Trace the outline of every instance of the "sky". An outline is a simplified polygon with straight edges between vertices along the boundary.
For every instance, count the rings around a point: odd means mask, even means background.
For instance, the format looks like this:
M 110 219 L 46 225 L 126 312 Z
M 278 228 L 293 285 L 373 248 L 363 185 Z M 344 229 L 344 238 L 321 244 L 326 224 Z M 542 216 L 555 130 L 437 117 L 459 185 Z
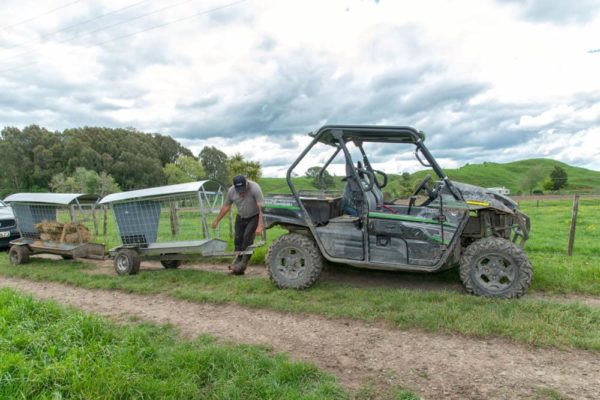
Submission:
M 54 130 L 85 126 L 128 127 L 172 136 L 196 154 L 205 146 L 215 146 L 230 155 L 238 152 L 263 165 L 264 176 L 281 176 L 310 140 L 306 134 L 326 124 L 409 125 L 427 133 L 426 143 L 443 168 L 456 168 L 468 163 L 507 162 L 530 158 L 549 158 L 600 171 L 600 0 L 426 0 L 422 1 L 360 0 L 3 0 L 0 5 L 0 127 L 36 124 Z M 373 165 L 393 163 L 401 173 L 418 167 L 382 150 L 372 158 Z

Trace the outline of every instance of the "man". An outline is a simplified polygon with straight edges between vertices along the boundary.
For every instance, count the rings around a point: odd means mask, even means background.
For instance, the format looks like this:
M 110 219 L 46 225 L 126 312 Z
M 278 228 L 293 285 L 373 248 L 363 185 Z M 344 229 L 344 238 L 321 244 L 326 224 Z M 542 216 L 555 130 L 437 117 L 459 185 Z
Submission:
M 215 230 L 221 219 L 230 211 L 232 203 L 236 203 L 237 213 L 235 224 L 235 252 L 245 251 L 253 242 L 256 235 L 262 234 L 264 228 L 263 225 L 262 208 L 264 201 L 263 195 L 260 187 L 257 183 L 247 179 L 245 176 L 240 175 L 233 177 L 233 185 L 228 191 L 225 202 L 212 226 Z M 238 256 L 231 267 L 232 274 L 239 275 L 243 275 L 251 255 L 244 255 L 241 257 Z

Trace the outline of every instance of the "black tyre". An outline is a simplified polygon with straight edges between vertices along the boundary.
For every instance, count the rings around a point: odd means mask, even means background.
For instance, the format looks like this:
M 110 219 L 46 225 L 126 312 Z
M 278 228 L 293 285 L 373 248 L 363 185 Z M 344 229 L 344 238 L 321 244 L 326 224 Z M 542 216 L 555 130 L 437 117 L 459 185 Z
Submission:
M 182 263 L 182 261 L 180 260 L 162 260 L 160 261 L 162 266 L 167 269 L 175 269 L 179 267 Z
M 118 251 L 116 256 L 114 260 L 114 266 L 115 270 L 118 275 L 134 275 L 138 273 L 140 268 L 141 260 L 138 252 L 132 249 L 122 249 Z
M 28 262 L 31 252 L 27 246 L 14 245 L 10 248 L 9 253 L 9 257 L 11 264 L 16 265 L 24 264 Z
M 461 258 L 460 265 L 460 277 L 467 292 L 477 295 L 498 298 L 517 298 L 523 295 L 530 285 L 533 273 L 533 268 L 525 252 L 509 240 L 493 237 L 489 237 L 477 241 L 468 246 Z
M 282 236 L 274 242 L 269 249 L 267 256 L 267 267 L 269 276 L 272 282 L 280 288 L 284 288 L 303 289 L 308 288 L 314 284 L 321 274 L 323 263 L 323 259 L 318 247 L 312 239 L 300 234 L 293 233 Z

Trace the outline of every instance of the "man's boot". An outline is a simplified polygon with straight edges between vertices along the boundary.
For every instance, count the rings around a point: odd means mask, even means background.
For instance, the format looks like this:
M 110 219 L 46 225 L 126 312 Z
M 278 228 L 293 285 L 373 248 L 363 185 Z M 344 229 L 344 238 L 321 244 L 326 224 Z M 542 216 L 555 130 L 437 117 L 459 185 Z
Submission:
M 245 255 L 239 256 L 237 257 L 235 261 L 231 267 L 232 274 L 237 275 L 242 275 L 244 274 L 251 255 L 247 254 L 243 254 Z

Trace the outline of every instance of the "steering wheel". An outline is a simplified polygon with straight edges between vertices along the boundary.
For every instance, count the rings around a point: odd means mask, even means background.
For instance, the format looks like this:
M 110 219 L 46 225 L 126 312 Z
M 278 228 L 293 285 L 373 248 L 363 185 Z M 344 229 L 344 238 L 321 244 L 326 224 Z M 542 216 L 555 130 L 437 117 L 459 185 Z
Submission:
M 373 170 L 374 173 L 381 175 L 383 179 L 383 183 L 381 184 L 380 185 L 379 181 L 375 175 L 375 182 L 376 184 L 380 189 L 385 187 L 387 185 L 388 181 L 388 176 L 383 171 L 377 170 Z
M 418 185 L 414 192 L 413 196 L 415 196 L 424 189 L 427 191 L 429 198 L 431 198 L 435 197 L 435 193 L 428 187 L 428 183 L 430 182 L 432 178 L 430 174 L 426 175 L 422 182 Z
M 366 191 L 370 191 L 373 187 L 376 181 L 376 179 L 373 173 L 363 168 L 357 168 L 357 171 L 360 177 L 361 173 L 362 175 L 367 177 L 367 186 L 363 188 Z

